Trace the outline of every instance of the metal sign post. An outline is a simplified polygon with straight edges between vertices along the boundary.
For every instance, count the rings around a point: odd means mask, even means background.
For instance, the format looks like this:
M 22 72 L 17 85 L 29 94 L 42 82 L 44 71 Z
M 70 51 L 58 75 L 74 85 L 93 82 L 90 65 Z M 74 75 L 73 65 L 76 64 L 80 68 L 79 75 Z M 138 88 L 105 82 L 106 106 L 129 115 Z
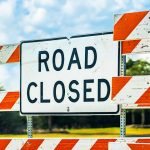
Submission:
M 126 135 L 126 110 L 122 108 L 122 104 L 121 106 L 121 110 L 120 119 L 120 137 L 125 137 Z M 120 76 L 124 76 L 126 71 L 126 56 L 121 56 L 121 65 L 120 72 Z
M 124 108 L 123 110 L 121 105 L 121 110 L 120 119 L 120 137 L 125 137 L 126 135 L 126 111 Z
M 26 116 L 27 118 L 27 132 L 28 138 L 32 138 L 32 116 Z

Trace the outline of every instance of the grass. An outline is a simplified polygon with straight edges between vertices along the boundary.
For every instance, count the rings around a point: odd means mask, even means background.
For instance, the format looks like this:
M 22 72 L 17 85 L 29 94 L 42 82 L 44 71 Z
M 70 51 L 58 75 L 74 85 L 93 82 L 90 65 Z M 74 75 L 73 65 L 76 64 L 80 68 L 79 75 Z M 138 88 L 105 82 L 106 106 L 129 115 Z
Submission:
M 66 133 L 48 133 L 38 134 L 34 133 L 33 136 L 35 138 L 115 138 L 119 137 L 120 129 L 117 127 L 113 127 L 115 128 L 100 128 L 78 129 L 68 129 Z M 139 128 L 127 127 L 126 129 L 127 133 L 127 137 L 133 136 L 136 137 L 142 136 L 145 137 L 149 137 L 150 135 L 150 128 Z M 27 138 L 27 135 L 25 134 L 2 134 L 1 136 L 0 134 L 0 138 Z

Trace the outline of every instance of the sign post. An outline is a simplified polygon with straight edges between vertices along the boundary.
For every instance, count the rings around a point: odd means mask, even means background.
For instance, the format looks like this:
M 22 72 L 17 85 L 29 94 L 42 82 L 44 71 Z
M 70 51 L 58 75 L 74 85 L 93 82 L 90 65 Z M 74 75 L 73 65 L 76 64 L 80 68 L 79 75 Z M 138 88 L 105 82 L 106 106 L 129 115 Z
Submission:
M 27 120 L 27 132 L 28 138 L 32 138 L 32 116 L 26 116 Z
M 120 121 L 120 137 L 125 137 L 126 135 L 126 109 L 123 109 L 122 104 L 121 106 Z M 126 72 L 126 56 L 123 56 L 122 54 L 121 59 L 121 63 L 120 74 L 121 76 L 125 76 Z

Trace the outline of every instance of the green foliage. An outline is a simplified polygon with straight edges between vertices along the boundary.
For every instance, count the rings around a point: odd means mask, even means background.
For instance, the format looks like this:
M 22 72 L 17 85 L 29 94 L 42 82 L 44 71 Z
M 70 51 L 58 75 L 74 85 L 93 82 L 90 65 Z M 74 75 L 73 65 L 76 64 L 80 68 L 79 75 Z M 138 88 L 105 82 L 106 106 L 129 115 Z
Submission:
M 49 117 L 45 116 L 37 116 L 33 117 L 33 123 L 34 129 L 47 129 L 48 127 L 48 120 L 47 122 L 48 119 L 47 118 Z
M 19 133 L 17 134 L 24 132 L 26 129 L 26 118 L 19 115 L 19 112 L 0 112 L 0 133 Z
M 150 63 L 146 61 L 142 60 L 138 60 L 134 61 L 131 59 L 129 59 L 126 65 L 126 75 L 130 76 L 135 75 L 150 75 Z

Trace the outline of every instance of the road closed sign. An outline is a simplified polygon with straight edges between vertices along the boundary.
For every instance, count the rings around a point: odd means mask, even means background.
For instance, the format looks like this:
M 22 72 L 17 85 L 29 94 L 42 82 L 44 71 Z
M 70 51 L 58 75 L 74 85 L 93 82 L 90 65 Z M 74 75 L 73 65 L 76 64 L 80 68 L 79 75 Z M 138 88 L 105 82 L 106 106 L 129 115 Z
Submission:
M 118 75 L 119 65 L 119 55 L 118 42 L 113 42 L 113 37 L 112 33 L 100 33 L 90 35 L 74 36 L 69 39 L 65 38 L 48 39 L 44 40 L 29 41 L 25 41 L 21 43 L 21 67 L 20 71 L 21 75 L 21 103 L 20 110 L 22 114 L 67 114 L 117 114 L 119 111 L 119 107 L 110 100 L 111 94 L 112 89 L 111 88 L 112 77 Z

